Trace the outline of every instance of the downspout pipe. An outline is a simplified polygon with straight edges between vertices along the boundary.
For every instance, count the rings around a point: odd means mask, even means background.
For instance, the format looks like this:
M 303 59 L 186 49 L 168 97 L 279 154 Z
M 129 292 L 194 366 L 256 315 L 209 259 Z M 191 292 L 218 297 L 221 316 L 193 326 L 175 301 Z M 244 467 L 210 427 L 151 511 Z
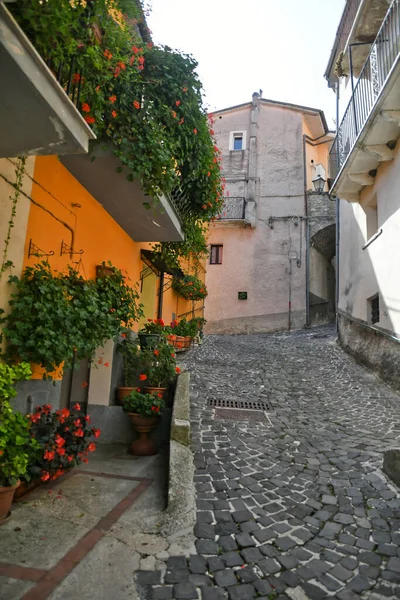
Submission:
M 165 275 L 164 271 L 161 271 L 160 275 L 159 290 L 158 300 L 157 315 L 157 319 L 162 319 L 163 305 L 164 284 Z
M 335 263 L 336 287 L 335 291 L 336 293 L 336 331 L 339 335 L 339 303 L 340 265 L 340 199 L 336 196 L 336 234 L 335 247 L 336 265 Z M 336 121 L 338 124 L 339 114 L 340 86 L 337 81 L 336 88 Z M 339 145 L 337 140 L 337 156 L 339 162 Z

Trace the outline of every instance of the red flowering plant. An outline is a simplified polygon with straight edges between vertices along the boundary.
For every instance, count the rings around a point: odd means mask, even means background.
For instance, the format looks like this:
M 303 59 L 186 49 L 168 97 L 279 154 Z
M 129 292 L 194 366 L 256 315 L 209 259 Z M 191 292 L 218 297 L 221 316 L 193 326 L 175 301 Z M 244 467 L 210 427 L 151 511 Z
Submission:
M 54 480 L 71 468 L 83 462 L 88 462 L 87 455 L 96 449 L 96 445 L 92 438 L 99 438 L 100 430 L 90 425 L 90 416 L 86 416 L 77 402 L 71 409 L 66 408 L 52 412 L 51 405 L 38 406 L 33 414 L 29 415 L 31 425 L 30 434 L 40 446 L 40 450 L 36 454 L 35 458 L 28 466 L 28 473 L 31 479 L 39 479 L 43 481 Z
M 149 334 L 155 335 L 153 334 L 163 335 L 166 333 L 165 322 L 161 319 L 152 319 L 148 318 L 146 323 L 142 327 L 138 333 Z
M 173 289 L 181 296 L 186 299 L 193 300 L 200 300 L 206 298 L 207 294 L 207 289 L 205 283 L 199 279 L 196 275 L 191 275 L 187 274 L 180 278 L 174 278 L 172 285 Z
M 137 390 L 133 390 L 129 395 L 125 397 L 123 407 L 126 412 L 138 414 L 143 417 L 149 417 L 160 416 L 165 407 L 165 404 L 160 394 L 158 397 L 151 394 L 141 392 Z
M 143 387 L 165 387 L 174 381 L 179 369 L 176 365 L 176 356 L 169 344 L 164 341 L 160 341 L 155 347 L 151 346 L 144 349 L 140 352 L 141 368 L 139 379 Z

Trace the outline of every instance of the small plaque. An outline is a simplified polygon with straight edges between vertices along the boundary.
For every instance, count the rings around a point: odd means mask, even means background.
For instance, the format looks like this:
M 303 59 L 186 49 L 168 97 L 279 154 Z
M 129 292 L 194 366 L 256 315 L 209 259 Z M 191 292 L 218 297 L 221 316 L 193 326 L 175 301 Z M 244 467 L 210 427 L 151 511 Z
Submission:
M 247 292 L 243 291 L 242 292 L 238 292 L 238 299 L 241 300 L 247 300 Z

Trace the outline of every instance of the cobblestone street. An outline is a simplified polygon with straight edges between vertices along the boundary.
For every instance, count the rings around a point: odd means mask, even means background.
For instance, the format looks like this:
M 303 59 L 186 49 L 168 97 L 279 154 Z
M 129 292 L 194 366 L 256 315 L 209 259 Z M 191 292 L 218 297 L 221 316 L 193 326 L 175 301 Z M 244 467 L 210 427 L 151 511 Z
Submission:
M 381 471 L 384 449 L 400 445 L 400 398 L 354 362 L 336 345 L 334 328 L 321 327 L 313 330 L 272 335 L 233 336 L 211 336 L 186 359 L 186 367 L 192 372 L 191 395 L 192 447 L 196 465 L 197 519 L 195 529 L 197 554 L 189 557 L 170 557 L 163 581 L 160 572 L 139 572 L 139 582 L 154 584 L 148 589 L 151 599 L 249 600 L 256 598 L 305 600 L 333 597 L 342 600 L 400 598 L 400 494 Z M 269 411 L 253 413 L 252 420 L 237 420 L 220 415 L 224 409 L 215 409 L 208 404 L 222 399 L 255 400 L 269 404 Z

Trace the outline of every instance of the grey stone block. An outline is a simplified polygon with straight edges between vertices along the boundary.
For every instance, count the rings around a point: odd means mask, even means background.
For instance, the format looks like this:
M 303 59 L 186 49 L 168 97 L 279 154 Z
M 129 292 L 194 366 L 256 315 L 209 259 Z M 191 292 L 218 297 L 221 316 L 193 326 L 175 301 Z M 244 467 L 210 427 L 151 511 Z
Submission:
M 383 470 L 396 484 L 396 485 L 400 486 L 400 449 L 392 449 L 384 452 L 383 465 Z

